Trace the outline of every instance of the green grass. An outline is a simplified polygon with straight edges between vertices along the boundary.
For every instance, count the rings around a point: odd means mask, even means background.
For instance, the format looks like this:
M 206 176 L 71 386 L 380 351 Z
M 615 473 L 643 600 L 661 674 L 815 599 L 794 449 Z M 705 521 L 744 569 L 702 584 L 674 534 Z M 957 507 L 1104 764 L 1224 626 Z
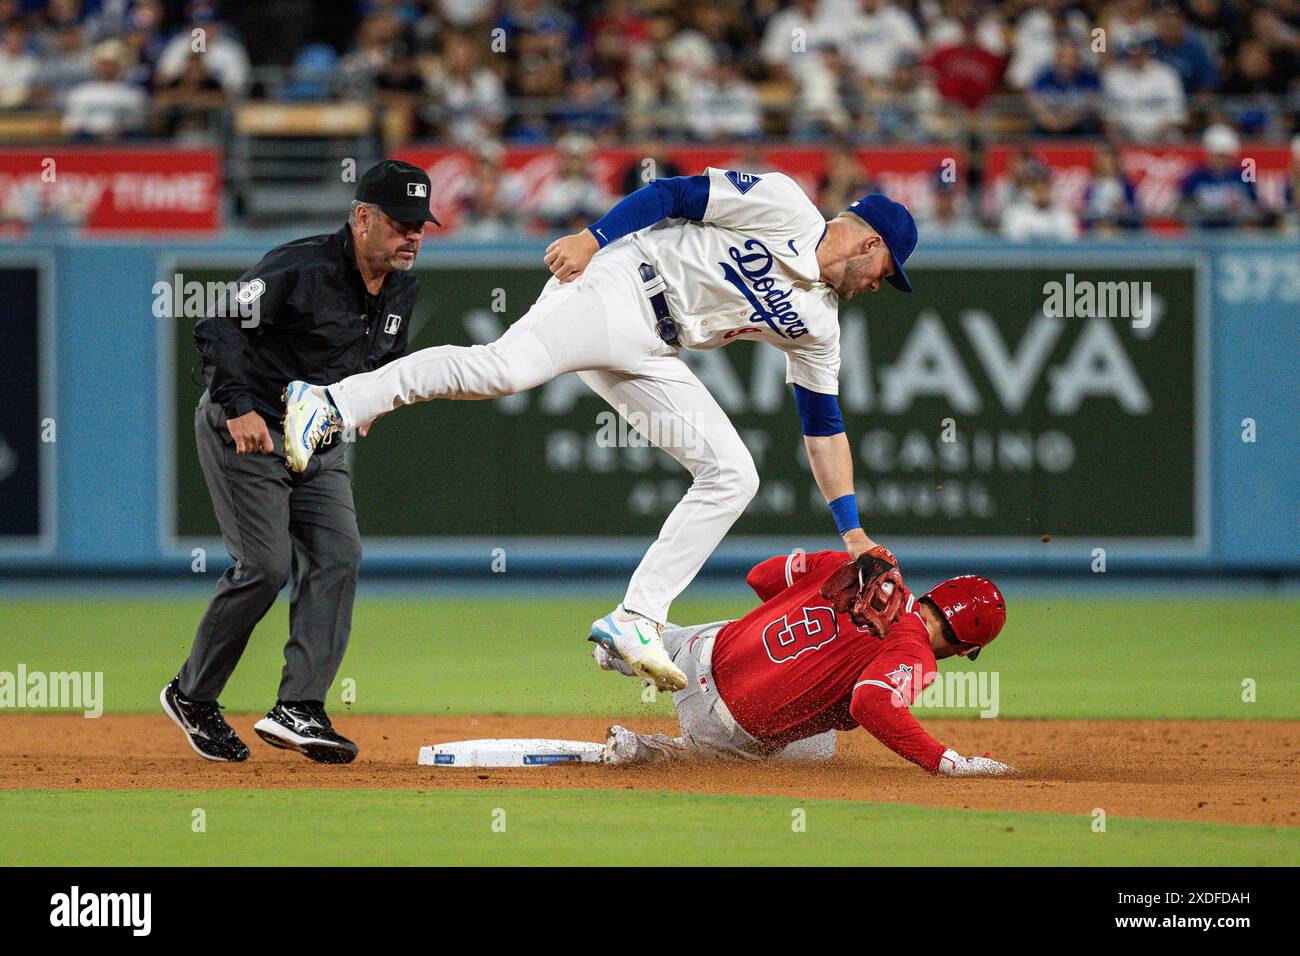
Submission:
M 1300 601 L 1134 599 L 1108 601 L 1020 600 L 1001 639 L 977 662 L 943 665 L 999 671 L 1002 717 L 1193 718 L 1294 718 L 1300 709 L 1294 676 L 1300 668 Z M 606 608 L 594 602 L 569 599 L 469 601 L 369 599 L 357 604 L 351 646 L 338 678 L 355 680 L 358 713 L 478 713 L 624 716 L 670 712 L 667 700 L 644 706 L 630 682 L 603 679 L 591 663 L 584 627 Z M 0 604 L 0 670 L 14 671 L 20 661 L 31 671 L 103 671 L 109 712 L 155 712 L 158 691 L 187 655 L 202 600 L 22 601 Z M 260 712 L 275 699 L 288 611 L 283 599 L 258 629 L 222 701 L 232 712 Z M 746 603 L 680 601 L 674 607 L 673 618 L 680 623 L 727 619 L 748 610 Z M 1242 680 L 1256 682 L 1256 703 L 1242 702 Z
M 1090 816 L 944 810 L 873 803 L 615 791 L 559 792 L 506 789 L 489 791 L 208 791 L 0 792 L 0 865 L 525 865 L 529 864 L 790 865 L 1300 865 L 1300 830 L 1111 818 L 1106 833 L 1093 833 Z M 196 808 L 204 811 L 205 832 L 193 832 Z M 804 832 L 794 832 L 795 809 L 804 810 Z M 504 821 L 504 832 L 494 832 L 494 821 Z

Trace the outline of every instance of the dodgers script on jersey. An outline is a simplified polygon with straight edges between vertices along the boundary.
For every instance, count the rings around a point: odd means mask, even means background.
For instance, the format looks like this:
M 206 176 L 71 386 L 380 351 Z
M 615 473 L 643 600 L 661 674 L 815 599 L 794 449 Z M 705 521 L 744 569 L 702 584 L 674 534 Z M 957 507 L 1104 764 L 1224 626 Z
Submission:
M 838 395 L 839 357 L 838 295 L 821 280 L 815 252 L 828 224 L 792 178 L 776 172 L 752 174 L 709 167 L 709 200 L 702 222 L 670 218 L 629 237 L 668 285 L 668 297 L 684 348 L 713 349 L 740 339 L 760 339 L 783 350 L 787 358 L 787 381 L 820 393 Z

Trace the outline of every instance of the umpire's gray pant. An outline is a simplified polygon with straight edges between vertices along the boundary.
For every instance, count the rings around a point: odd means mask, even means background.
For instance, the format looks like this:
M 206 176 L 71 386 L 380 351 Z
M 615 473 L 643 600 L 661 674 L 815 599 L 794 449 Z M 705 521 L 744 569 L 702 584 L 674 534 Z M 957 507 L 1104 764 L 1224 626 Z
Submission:
M 312 457 L 304 474 L 289 473 L 284 464 L 282 433 L 272 427 L 273 454 L 237 454 L 222 411 L 205 392 L 196 411 L 195 424 L 198 455 L 226 546 L 236 563 L 223 573 L 197 631 L 191 652 L 180 672 L 180 692 L 197 700 L 217 700 L 232 674 L 257 623 L 266 615 L 284 585 L 292 579 L 289 634 L 278 699 L 324 701 L 347 649 L 361 552 L 346 445 L 339 440 Z

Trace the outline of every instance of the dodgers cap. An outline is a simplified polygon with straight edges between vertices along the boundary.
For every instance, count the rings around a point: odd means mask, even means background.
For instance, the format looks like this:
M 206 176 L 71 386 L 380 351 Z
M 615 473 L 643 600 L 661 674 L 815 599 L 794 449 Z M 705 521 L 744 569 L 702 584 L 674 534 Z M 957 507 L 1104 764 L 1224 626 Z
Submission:
M 915 248 L 917 241 L 917 230 L 915 222 L 909 210 L 902 204 L 892 200 L 882 194 L 869 194 L 850 204 L 847 211 L 855 214 L 879 233 L 892 256 L 895 266 L 895 274 L 886 278 L 887 282 L 904 292 L 911 293 L 912 287 L 903 267 Z

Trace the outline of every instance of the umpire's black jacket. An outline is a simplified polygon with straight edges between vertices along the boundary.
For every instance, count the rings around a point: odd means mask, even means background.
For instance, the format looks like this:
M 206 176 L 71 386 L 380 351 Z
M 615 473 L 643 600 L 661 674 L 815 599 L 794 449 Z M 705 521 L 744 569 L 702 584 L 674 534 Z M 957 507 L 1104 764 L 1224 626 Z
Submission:
M 283 415 L 282 389 L 293 379 L 324 385 L 357 373 L 369 371 L 405 354 L 412 311 L 418 292 L 418 280 L 409 272 L 391 271 L 377 297 L 368 294 L 355 258 L 349 225 L 333 233 L 304 238 L 276 247 L 238 280 L 245 296 L 255 300 L 257 325 L 245 329 L 240 315 L 206 316 L 195 322 L 194 334 L 212 401 L 221 407 L 229 419 L 257 410 L 275 429 Z

